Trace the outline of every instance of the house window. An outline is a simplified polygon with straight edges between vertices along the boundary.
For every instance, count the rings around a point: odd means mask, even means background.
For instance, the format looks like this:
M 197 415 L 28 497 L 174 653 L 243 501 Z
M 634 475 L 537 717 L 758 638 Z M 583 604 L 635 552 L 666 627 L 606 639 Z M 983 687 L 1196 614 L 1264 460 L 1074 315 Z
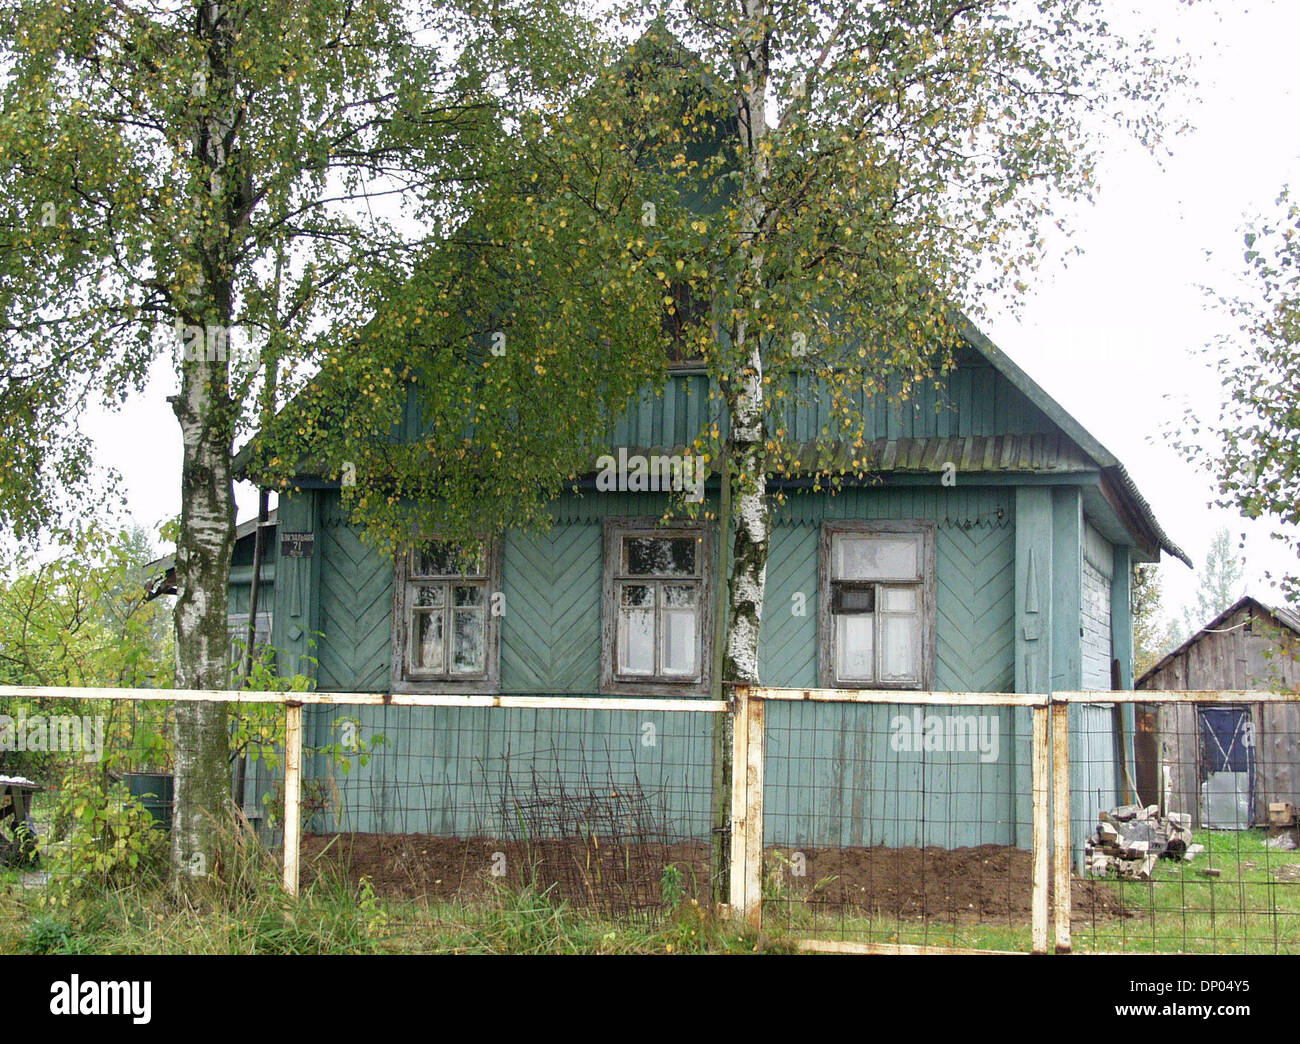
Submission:
M 668 352 L 669 363 L 673 365 L 699 363 L 701 359 L 696 346 L 691 343 L 691 328 L 707 318 L 710 311 L 711 303 L 708 297 L 693 290 L 689 284 L 683 281 L 677 281 L 670 286 L 669 293 L 672 302 L 665 306 L 662 318 L 662 326 L 669 339 Z
M 248 612 L 227 614 L 227 627 L 230 644 L 230 662 L 232 669 L 236 672 L 242 668 L 248 636 Z M 272 635 L 272 618 L 270 613 L 259 612 L 257 616 L 254 637 L 254 656 L 258 656 L 271 645 Z
M 398 566 L 397 603 L 394 615 L 398 629 L 395 644 L 396 683 L 411 682 L 457 683 L 479 689 L 494 681 L 496 674 L 496 632 L 493 601 L 494 579 L 498 572 L 494 548 L 487 546 L 468 548 L 434 540 L 401 556 Z
M 707 531 L 697 526 L 677 525 L 656 527 L 653 519 L 607 521 L 605 537 L 605 597 L 603 689 L 622 692 L 683 691 L 699 692 L 707 689 L 710 607 L 708 574 L 710 542 Z
M 927 689 L 933 684 L 932 645 L 934 610 L 934 526 L 923 522 L 838 522 L 824 524 L 821 543 L 820 656 L 823 684 L 833 687 Z

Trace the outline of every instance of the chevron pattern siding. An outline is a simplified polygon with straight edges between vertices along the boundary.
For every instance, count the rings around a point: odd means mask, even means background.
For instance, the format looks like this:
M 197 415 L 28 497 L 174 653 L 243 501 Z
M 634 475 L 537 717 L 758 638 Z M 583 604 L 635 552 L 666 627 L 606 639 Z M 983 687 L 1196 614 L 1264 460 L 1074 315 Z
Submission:
M 991 708 L 954 709 L 950 712 L 992 716 L 999 741 L 998 759 L 985 763 L 973 752 L 895 752 L 891 745 L 895 717 L 912 715 L 912 707 L 769 704 L 765 842 L 783 845 L 942 845 L 947 847 L 1013 843 L 1013 750 L 1015 727 L 1011 714 Z M 795 497 L 782 509 L 773 530 L 759 672 L 767 685 L 796 687 L 817 684 L 816 641 L 817 539 L 821 517 L 930 518 L 939 522 L 936 538 L 936 690 L 1008 691 L 1014 687 L 1014 532 L 1005 492 L 996 489 L 920 490 L 855 490 L 833 499 Z M 808 617 L 793 616 L 791 595 L 806 591 Z
M 559 524 L 546 534 L 510 534 L 503 549 L 502 578 L 506 610 L 501 622 L 501 684 L 504 692 L 596 693 L 599 686 L 601 622 L 601 527 L 597 524 Z
M 584 771 L 641 787 L 663 804 L 657 815 L 687 836 L 706 837 L 710 716 L 437 709 L 358 708 L 365 733 L 383 732 L 394 745 L 343 781 L 343 822 L 354 829 L 480 835 L 499 833 L 504 764 L 517 782 L 534 770 L 577 787 Z M 998 726 L 1003 746 L 996 763 L 982 763 L 974 752 L 898 752 L 890 746 L 893 719 L 912 709 L 780 703 L 769 708 L 768 844 L 889 845 L 1011 843 L 1014 728 L 1009 717 Z M 760 668 L 767 685 L 816 685 L 817 538 L 822 517 L 929 518 L 937 520 L 937 689 L 1003 691 L 1013 686 L 1013 532 L 1007 490 L 975 487 L 895 489 L 852 490 L 839 497 L 793 496 L 774 518 Z M 600 647 L 601 517 L 656 513 L 655 497 L 617 494 L 563 498 L 549 534 L 510 534 L 503 549 L 502 691 L 548 694 L 594 693 L 598 687 Z M 322 504 L 320 604 L 322 688 L 384 690 L 388 681 L 392 569 L 339 518 L 336 505 Z M 342 709 L 331 708 L 317 724 L 321 744 Z M 653 716 L 658 745 L 644 747 L 641 728 Z
M 393 567 L 375 548 L 362 543 L 358 532 L 341 519 L 336 506 L 323 504 L 320 550 L 319 628 L 323 634 L 316 652 L 319 659 L 319 687 L 324 690 L 363 691 L 387 691 L 389 684 Z
M 818 534 L 816 528 L 775 525 L 771 532 L 764 611 L 760 635 L 760 677 L 769 685 L 799 687 L 817 686 Z
M 940 690 L 978 692 L 1008 692 L 1014 687 L 1014 530 L 1010 526 L 966 529 L 953 526 L 940 527 L 936 541 L 937 605 L 936 625 L 936 688 Z
M 849 491 L 829 502 L 823 497 L 797 497 L 780 509 L 772 529 L 760 654 L 760 675 L 766 685 L 800 687 L 817 685 L 816 626 L 818 579 L 818 528 L 822 517 L 849 518 L 934 519 L 939 521 L 936 543 L 936 689 L 952 691 L 1010 691 L 1014 685 L 1014 534 L 1003 490 L 940 491 L 924 488 L 913 490 Z M 804 593 L 806 616 L 796 616 L 794 595 Z

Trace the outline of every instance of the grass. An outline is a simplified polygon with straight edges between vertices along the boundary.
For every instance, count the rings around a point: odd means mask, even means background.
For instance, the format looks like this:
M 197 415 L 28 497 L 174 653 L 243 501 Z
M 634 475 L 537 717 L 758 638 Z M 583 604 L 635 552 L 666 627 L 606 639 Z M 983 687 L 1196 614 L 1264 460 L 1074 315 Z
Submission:
M 455 953 L 606 954 L 789 952 L 795 939 L 812 937 L 1026 952 L 1031 944 L 1029 923 L 954 923 L 935 920 L 905 921 L 881 911 L 818 911 L 816 883 L 804 897 L 788 893 L 778 872 L 768 879 L 763 935 L 757 938 L 730 923 L 714 921 L 705 910 L 680 896 L 658 915 L 634 923 L 609 921 L 571 907 L 540 886 L 498 887 L 492 896 L 472 902 L 427 902 L 376 897 L 366 880 L 356 883 L 336 873 L 323 875 L 294 900 L 279 888 L 275 866 L 265 853 L 246 845 L 224 865 L 221 885 L 205 883 L 179 898 L 162 880 L 146 876 L 67 893 L 56 887 L 31 887 L 31 878 L 0 868 L 0 953 L 209 954 Z M 1106 885 L 1130 916 L 1096 916 L 1077 909 L 1072 934 L 1076 952 L 1300 953 L 1300 853 L 1265 848 L 1263 831 L 1200 832 L 1196 839 L 1208 849 L 1191 864 L 1161 860 L 1150 883 L 1113 879 Z M 1207 867 L 1220 870 L 1218 879 L 1203 875 Z
M 1160 859 L 1150 882 L 1113 878 L 1105 885 L 1129 916 L 1075 909 L 1071 932 L 1075 952 L 1174 953 L 1300 953 L 1300 851 L 1269 849 L 1264 830 L 1244 831 L 1198 831 L 1195 840 L 1207 847 L 1192 863 Z M 782 936 L 1024 952 L 1032 947 L 1032 935 L 1029 923 L 958 923 L 936 919 L 903 920 L 891 913 L 829 910 L 816 906 L 816 888 L 810 896 L 791 896 L 778 887 L 767 891 L 764 925 Z M 1219 877 L 1205 876 L 1205 869 L 1218 869 Z
M 250 873 L 245 866 L 219 887 L 201 886 L 180 898 L 162 881 L 114 886 L 62 903 L 57 889 L 23 887 L 15 874 L 0 878 L 0 953 L 53 954 L 246 954 L 517 953 L 537 954 L 754 952 L 757 940 L 728 924 L 715 922 L 690 900 L 643 923 L 609 922 L 573 909 L 534 884 L 515 889 L 501 885 L 490 898 L 472 903 L 433 903 L 387 900 L 376 897 L 365 880 L 358 885 L 337 875 L 321 877 L 296 900 L 283 893 L 273 872 Z
M 1300 852 L 1266 848 L 1264 830 L 1243 831 L 1198 831 L 1195 839 L 1208 849 L 1192 863 L 1160 860 L 1150 882 L 1124 881 L 1115 883 L 1116 896 L 1135 917 L 1074 928 L 1074 949 L 1089 951 L 1215 953 L 1300 953 Z M 1220 877 L 1205 876 L 1205 869 L 1218 869 Z

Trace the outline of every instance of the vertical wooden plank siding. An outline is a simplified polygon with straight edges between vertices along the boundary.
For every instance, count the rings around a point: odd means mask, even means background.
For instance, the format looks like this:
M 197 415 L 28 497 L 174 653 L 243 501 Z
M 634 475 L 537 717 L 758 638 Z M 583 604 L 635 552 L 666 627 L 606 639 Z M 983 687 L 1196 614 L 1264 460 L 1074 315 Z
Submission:
M 273 601 L 273 643 L 280 654 L 279 669 L 282 674 L 303 673 L 313 676 L 314 670 L 308 657 L 311 650 L 310 641 L 318 623 L 315 614 L 318 571 L 314 568 L 319 556 L 318 552 L 311 558 L 277 558 L 277 570 Z M 279 534 L 299 532 L 316 532 L 315 494 L 309 491 L 282 497 L 279 504 Z
M 1111 584 L 1111 633 L 1112 657 L 1119 662 L 1119 688 L 1128 690 L 1133 688 L 1133 623 L 1131 605 L 1132 548 L 1122 545 L 1114 545 Z
M 1081 497 L 1079 487 L 1052 487 L 1052 516 L 1053 538 L 1051 581 L 1052 593 L 1051 685 L 1053 689 L 1072 691 L 1082 688 L 1082 664 L 1081 635 L 1083 628 L 1082 599 L 1082 557 L 1083 525 Z
M 1114 548 L 1096 529 L 1085 520 L 1083 559 L 1082 618 L 1083 622 L 1081 685 L 1084 689 L 1109 690 L 1111 686 L 1114 628 L 1112 618 L 1114 580 Z
M 1052 499 L 1050 487 L 1021 487 L 1015 490 L 1015 692 L 1049 692 L 1051 679 L 1053 534 L 1052 527 Z M 1014 709 L 1012 716 L 1013 724 L 1014 774 L 1011 790 L 1015 804 L 1015 843 L 1024 848 L 1032 845 L 1032 800 L 1029 787 L 1023 785 L 1031 774 L 1032 748 L 1030 716 L 1026 710 Z

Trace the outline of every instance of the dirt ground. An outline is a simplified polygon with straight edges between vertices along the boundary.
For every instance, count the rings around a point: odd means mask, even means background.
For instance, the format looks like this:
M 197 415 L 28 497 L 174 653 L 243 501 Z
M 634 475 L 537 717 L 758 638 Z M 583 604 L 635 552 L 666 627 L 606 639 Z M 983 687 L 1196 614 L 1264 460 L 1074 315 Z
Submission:
M 343 873 L 355 883 L 366 876 L 377 894 L 391 898 L 444 900 L 486 897 L 500 881 L 521 882 L 530 866 L 539 885 L 554 885 L 558 894 L 576 906 L 596 907 L 612 914 L 657 907 L 661 903 L 665 866 L 676 866 L 683 895 L 702 899 L 707 892 L 709 851 L 705 842 L 608 847 L 577 841 L 526 845 L 484 838 L 458 839 L 426 835 L 346 834 L 303 836 L 303 885 L 324 873 Z M 767 850 L 768 897 L 804 901 L 820 909 L 857 909 L 878 917 L 983 923 L 1023 923 L 1030 917 L 1031 853 L 1017 848 L 989 845 L 970 848 L 801 848 L 802 860 L 789 850 Z M 1075 879 L 1072 892 L 1073 918 L 1089 922 L 1129 916 L 1104 883 Z

